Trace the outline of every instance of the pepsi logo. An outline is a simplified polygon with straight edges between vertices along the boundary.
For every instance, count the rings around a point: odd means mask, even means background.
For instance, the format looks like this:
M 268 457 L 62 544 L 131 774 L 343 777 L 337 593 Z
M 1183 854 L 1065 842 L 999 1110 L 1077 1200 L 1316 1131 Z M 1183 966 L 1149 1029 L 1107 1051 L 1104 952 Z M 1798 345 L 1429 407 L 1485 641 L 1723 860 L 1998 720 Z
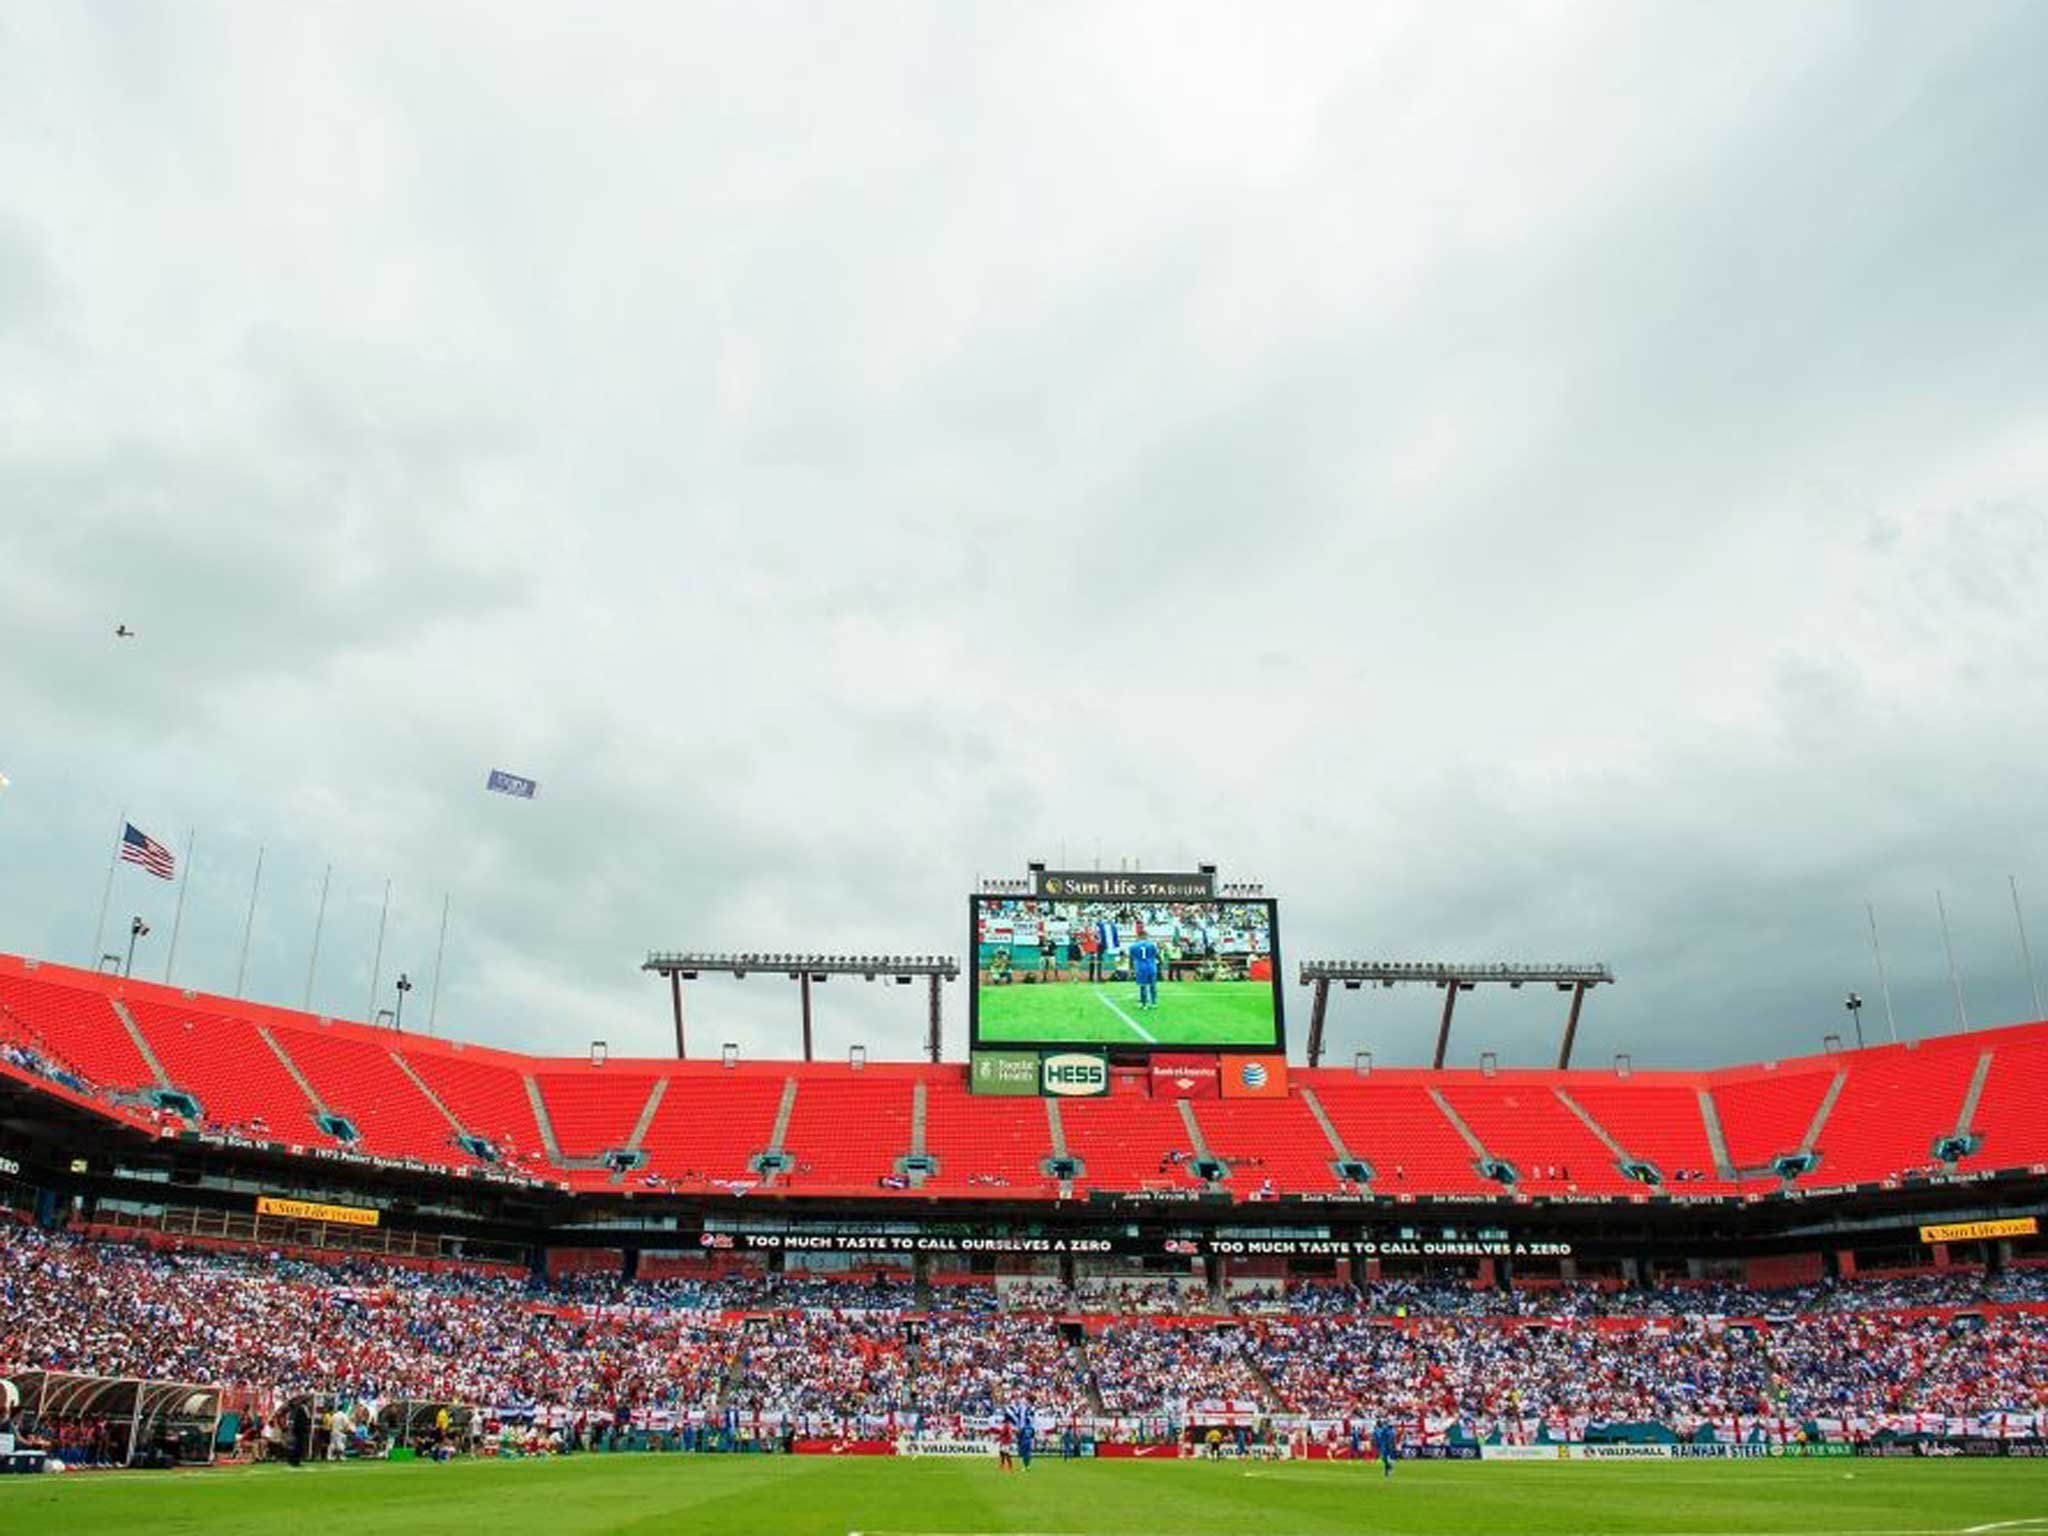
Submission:
M 1240 1074 L 1241 1082 L 1246 1088 L 1255 1089 L 1264 1088 L 1268 1079 L 1267 1069 L 1263 1063 L 1255 1061 L 1243 1063 Z

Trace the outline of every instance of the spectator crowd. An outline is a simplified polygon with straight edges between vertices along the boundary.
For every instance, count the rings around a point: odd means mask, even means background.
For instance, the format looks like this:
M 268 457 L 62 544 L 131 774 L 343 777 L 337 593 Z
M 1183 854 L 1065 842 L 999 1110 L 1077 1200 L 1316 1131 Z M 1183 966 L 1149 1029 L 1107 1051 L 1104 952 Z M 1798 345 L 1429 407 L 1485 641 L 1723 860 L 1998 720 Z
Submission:
M 1248 1287 L 1234 1316 L 1176 1286 L 1187 1312 L 1061 1322 L 1068 1308 L 1114 1288 L 1015 1287 L 997 1312 L 993 1286 L 946 1285 L 924 1298 L 907 1278 L 742 1274 L 634 1281 L 584 1276 L 548 1283 L 510 1275 L 156 1249 L 0 1222 L 0 1371 L 48 1369 L 303 1393 L 466 1403 L 503 1411 L 795 1421 L 811 1432 L 980 1421 L 1021 1400 L 1053 1418 L 1192 1420 L 1222 1401 L 1313 1420 L 1387 1416 L 1485 1433 L 1580 1432 L 1588 1423 L 1653 1421 L 1678 1428 L 1745 1416 L 1852 1422 L 1906 1414 L 1951 1418 L 2048 1414 L 2048 1315 L 1997 1304 L 2048 1301 L 2048 1279 L 2035 1270 L 1841 1282 L 1770 1294 L 1709 1286 L 1512 1293 L 1415 1282 Z M 1156 1307 L 1163 1289 L 1109 1298 Z

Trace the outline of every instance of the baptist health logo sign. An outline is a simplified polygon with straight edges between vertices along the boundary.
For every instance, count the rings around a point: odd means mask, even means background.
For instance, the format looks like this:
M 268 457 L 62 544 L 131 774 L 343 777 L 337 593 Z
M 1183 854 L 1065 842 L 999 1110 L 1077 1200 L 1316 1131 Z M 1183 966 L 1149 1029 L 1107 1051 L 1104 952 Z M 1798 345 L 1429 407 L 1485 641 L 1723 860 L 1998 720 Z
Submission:
M 1048 1096 L 1099 1096 L 1108 1093 L 1109 1084 L 1107 1060 L 1102 1055 L 1076 1052 L 1061 1052 L 1046 1054 L 1041 1061 L 1041 1092 Z
M 1014 1096 L 1035 1096 L 1040 1092 L 1041 1070 L 1039 1056 L 1033 1052 L 1009 1051 L 1005 1052 L 974 1052 L 971 1057 L 970 1088 L 972 1093 Z

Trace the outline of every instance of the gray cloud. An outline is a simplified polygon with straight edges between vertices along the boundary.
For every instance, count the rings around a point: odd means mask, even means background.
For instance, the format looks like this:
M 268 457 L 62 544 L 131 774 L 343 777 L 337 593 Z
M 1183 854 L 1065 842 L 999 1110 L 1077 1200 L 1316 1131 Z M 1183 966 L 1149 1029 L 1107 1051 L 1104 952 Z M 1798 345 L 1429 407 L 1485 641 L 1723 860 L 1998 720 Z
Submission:
M 1931 891 L 1948 891 L 1976 1021 L 2030 1014 L 2004 881 L 2048 897 L 2038 794 L 2048 562 L 2048 215 L 2034 189 L 2047 18 L 2028 5 L 1444 12 L 1441 7 L 651 8 L 362 7 L 316 13 L 231 4 L 158 16 L 125 7 L 13 7 L 0 26 L 0 645 L 0 945 L 82 961 L 117 813 L 198 851 L 178 978 L 231 986 L 255 847 L 269 846 L 249 990 L 298 1000 L 322 866 L 337 865 L 315 1007 L 361 1014 L 384 877 L 397 889 L 384 970 L 425 981 L 444 891 L 454 909 L 441 1027 L 527 1047 L 661 1050 L 665 1003 L 634 967 L 646 946 L 958 950 L 968 880 L 1040 856 L 1217 860 L 1278 890 L 1291 952 L 1611 958 L 1624 981 L 1590 1010 L 1584 1050 L 1679 1064 L 1813 1048 L 1852 985 L 1877 1002 L 1862 903 L 1879 904 L 1902 1024 L 1917 1033 L 1952 1020 Z M 919 1000 L 838 982 L 821 999 L 825 1048 L 916 1049 Z M 750 982 L 696 995 L 694 1041 L 787 1048 L 790 989 Z M 1560 1010 L 1530 994 L 1470 1004 L 1456 1049 L 1543 1060 Z M 1433 996 L 1347 997 L 1335 1041 L 1407 1060 L 1427 1049 Z M 116 901 L 169 930 L 171 892 L 123 870 Z M 530 806 L 482 795 L 491 765 L 543 780 Z

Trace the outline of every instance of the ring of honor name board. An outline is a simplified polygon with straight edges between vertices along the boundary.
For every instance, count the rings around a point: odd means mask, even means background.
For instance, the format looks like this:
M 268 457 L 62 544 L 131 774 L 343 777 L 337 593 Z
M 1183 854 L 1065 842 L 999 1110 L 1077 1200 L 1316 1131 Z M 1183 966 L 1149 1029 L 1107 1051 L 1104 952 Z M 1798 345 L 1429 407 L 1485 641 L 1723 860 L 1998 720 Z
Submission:
M 970 1032 L 973 1048 L 1054 1048 L 1083 1045 L 1123 1052 L 1176 1050 L 1276 1052 L 1284 1048 L 1276 904 L 1266 899 L 1236 900 L 1181 896 L 1173 886 L 1152 885 L 1175 894 L 1126 894 L 1112 889 L 1077 900 L 1056 896 L 975 896 L 971 902 L 973 977 Z

